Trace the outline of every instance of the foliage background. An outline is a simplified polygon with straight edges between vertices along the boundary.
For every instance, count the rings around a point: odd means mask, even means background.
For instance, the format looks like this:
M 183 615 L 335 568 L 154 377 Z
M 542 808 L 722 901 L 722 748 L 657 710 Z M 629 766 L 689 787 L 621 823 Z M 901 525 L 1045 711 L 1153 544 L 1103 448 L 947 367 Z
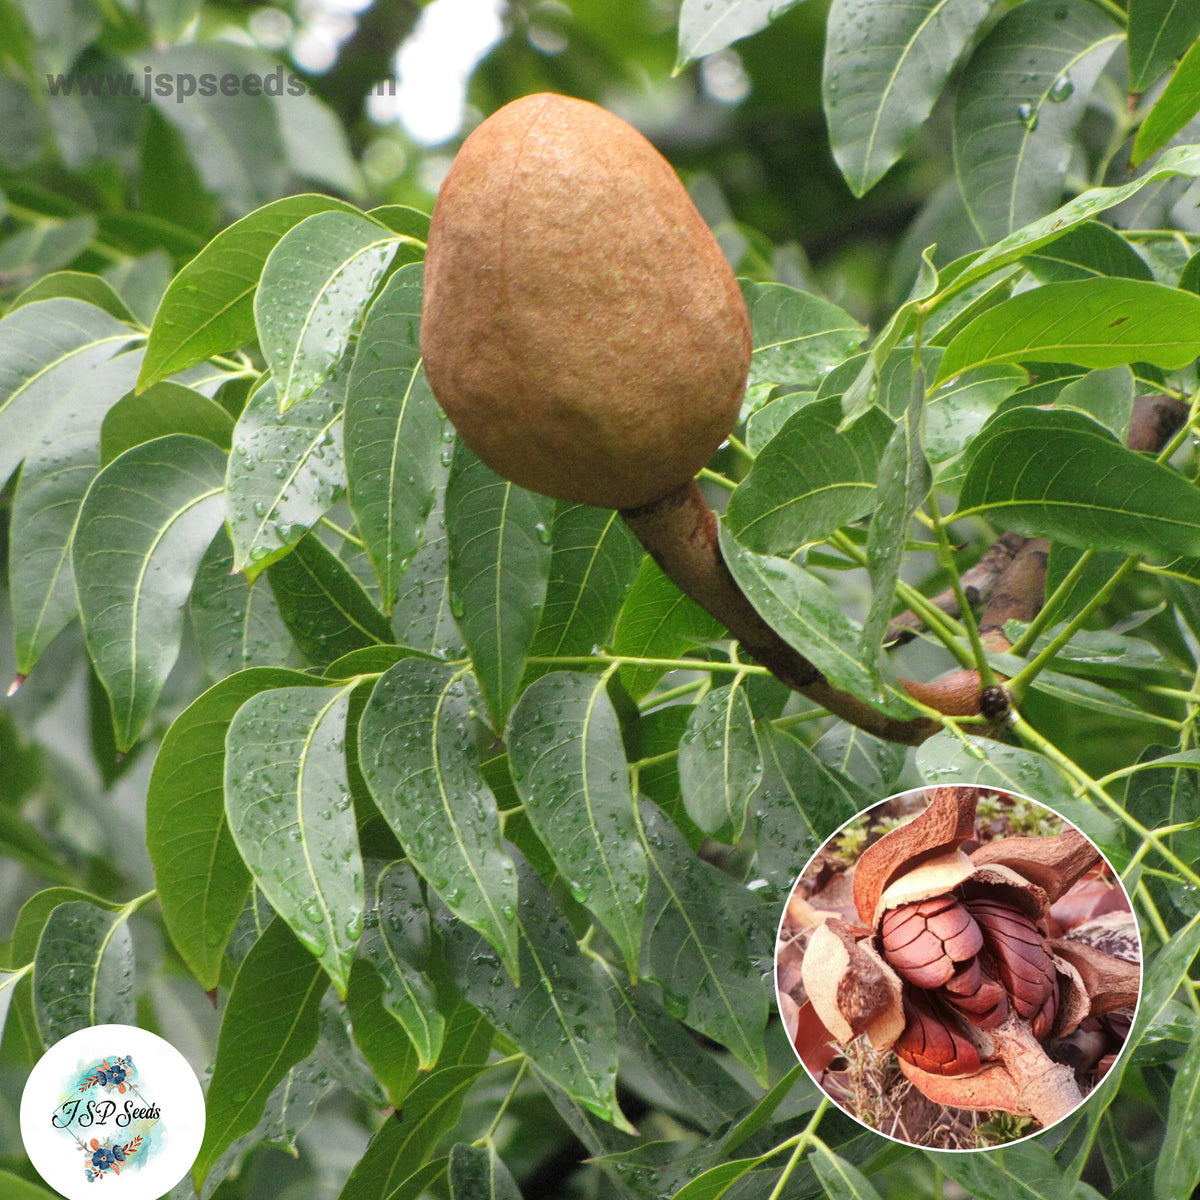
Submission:
M 468 986 L 478 967 L 507 992 L 496 956 L 433 906 L 448 968 L 431 965 L 411 874 L 384 871 L 382 912 L 398 916 L 393 958 L 377 937 L 349 974 L 354 931 L 299 944 L 259 901 L 243 912 L 229 947 L 164 920 L 170 883 L 196 856 L 148 799 L 157 754 L 161 805 L 188 804 L 198 763 L 219 759 L 235 712 L 246 736 L 233 781 L 297 760 L 296 731 L 326 730 L 315 778 L 344 848 L 358 839 L 370 878 L 398 851 L 390 828 L 370 807 L 391 784 L 389 760 L 345 762 L 336 722 L 371 720 L 361 682 L 392 667 L 391 642 L 462 655 L 456 611 L 431 628 L 419 601 L 445 590 L 447 568 L 435 525 L 402 579 L 411 603 L 389 625 L 370 561 L 330 533 L 370 519 L 347 505 L 334 443 L 337 374 L 278 418 L 270 387 L 251 393 L 264 362 L 278 368 L 290 339 L 268 316 L 312 297 L 315 277 L 286 273 L 304 254 L 345 238 L 367 291 L 388 270 L 392 311 L 412 336 L 421 220 L 455 145 L 424 146 L 373 117 L 369 90 L 416 27 L 423 7 L 384 0 L 333 18 L 320 6 L 149 0 L 1 0 L 0 296 L 9 310 L 6 367 L 84 322 L 87 346 L 148 326 L 172 277 L 232 221 L 293 192 L 330 192 L 366 210 L 390 204 L 391 258 L 371 246 L 379 230 L 344 208 L 326 213 L 263 292 L 257 331 L 213 345 L 180 377 L 169 359 L 209 318 L 204 279 L 150 342 L 163 383 L 121 407 L 138 367 L 106 354 L 65 403 L 53 389 L 5 418 L 4 495 L 10 561 L 1 671 L 27 677 L 0 716 L 0 922 L 14 973 L 38 956 L 73 1008 L 33 1000 L 30 976 L 4 973 L 0 1004 L 13 1001 L 0 1056 L 0 1179 L 22 1198 L 42 1195 L 19 1148 L 16 1098 L 40 1042 L 109 1006 L 168 1036 L 199 1066 L 213 1064 L 237 964 L 250 1005 L 256 979 L 303 1015 L 283 1093 L 258 1059 L 284 1035 L 228 1022 L 225 1094 L 270 1102 L 262 1123 L 222 1110 L 236 1154 L 215 1144 L 205 1191 L 226 1200 L 264 1196 L 512 1195 L 486 1173 L 498 1153 L 526 1195 L 669 1195 L 701 1171 L 691 1195 L 769 1195 L 794 1150 L 780 1195 L 873 1196 L 1187 1195 L 1200 1176 L 1194 1145 L 1197 996 L 1188 974 L 1200 940 L 1195 871 L 1196 553 L 1160 532 L 1154 518 L 1191 509 L 1169 488 L 1136 510 L 1140 478 L 1089 495 L 1094 512 L 1112 502 L 1098 541 L 1055 512 L 1046 531 L 1078 547 L 1124 537 L 1150 571 L 1099 554 L 1054 615 L 1076 624 L 1055 685 L 1022 696 L 1025 746 L 967 747 L 948 734 L 914 755 L 821 721 L 736 659 L 612 531 L 612 582 L 597 608 L 595 640 L 619 655 L 592 655 L 588 636 L 553 679 L 531 670 L 504 748 L 497 740 L 522 681 L 506 681 L 503 654 L 463 628 L 484 695 L 467 694 L 438 661 L 403 658 L 399 696 L 441 694 L 456 711 L 456 750 L 510 815 L 504 832 L 525 851 L 521 894 L 553 925 L 564 964 L 590 923 L 585 896 L 569 895 L 524 805 L 521 771 L 545 767 L 535 729 L 577 730 L 588 702 L 606 719 L 588 733 L 636 764 L 634 783 L 672 819 L 646 808 L 644 831 L 693 915 L 725 897 L 724 923 L 695 944 L 720 946 L 744 911 L 752 953 L 737 964 L 744 997 L 734 1019 L 689 1022 L 716 1041 L 683 1033 L 689 987 L 672 996 L 661 962 L 685 935 L 668 919 L 640 1009 L 621 1009 L 621 1109 L 641 1130 L 636 1143 L 594 1116 L 611 1103 L 558 1064 L 552 1038 L 528 1055 L 539 1070 L 578 1082 L 573 1101 L 527 1065 L 521 1036 L 492 1028 L 453 997 L 502 1008 Z M 927 246 L 943 269 L 1092 186 L 1137 181 L 1130 151 L 1198 141 L 1194 58 L 1167 75 L 1200 33 L 1200 18 L 1160 0 L 936 4 L 939 72 L 963 49 L 956 75 L 900 94 L 894 107 L 920 117 L 880 138 L 900 160 L 889 169 L 837 124 L 830 65 L 860 19 L 894 20 L 901 5 L 723 3 L 550 1 L 506 6 L 501 36 L 471 73 L 467 124 L 519 95 L 548 88 L 596 100 L 632 119 L 674 162 L 743 278 L 798 288 L 839 311 L 787 295 L 782 321 L 822 320 L 819 353 L 788 356 L 784 391 L 817 386 L 908 298 Z M 760 1041 L 777 901 L 812 844 L 867 799 L 952 772 L 996 779 L 1038 794 L 1093 833 L 1135 886 L 1150 953 L 1149 995 L 1130 1064 L 1088 1116 L 1005 1152 L 952 1160 L 898 1149 L 819 1108 L 772 1016 Z M 948 304 L 964 319 L 1016 288 L 1132 274 L 1177 305 L 1171 363 L 1137 342 L 1111 362 L 1061 355 L 1075 370 L 1041 367 L 1044 400 L 1096 369 L 1070 401 L 1119 428 L 1135 383 L 1194 396 L 1196 162 L 1180 153 L 1178 173 L 1095 209 L 1129 238 L 1088 225 L 1068 252 L 1012 257 L 1027 273 Z M 179 552 L 182 588 L 199 579 L 176 663 L 173 631 L 140 617 L 160 654 L 161 694 L 120 681 L 129 648 L 118 632 L 85 637 L 72 612 L 102 613 L 111 550 L 139 547 L 119 495 L 93 489 L 76 530 L 81 486 L 125 451 L 169 501 L 164 471 L 214 532 L 228 446 L 286 473 L 322 436 L 284 513 L 241 478 L 230 490 L 232 544 Z M 269 72 L 280 62 L 307 77 L 312 97 L 143 103 L 132 97 L 50 97 L 47 72 Z M 594 996 L 638 956 L 617 910 L 587 935 L 603 952 L 568 983 L 583 1047 L 614 1040 Z M 976 50 L 1009 15 L 1030 20 L 1030 45 L 1070 32 L 1030 74 L 1052 82 L 1034 101 Z M 954 526 L 955 554 L 925 537 L 904 562 L 904 578 L 931 593 L 976 558 L 996 529 L 979 516 Z M 861 512 L 832 521 L 849 532 L 807 560 L 857 619 L 872 603 L 868 573 L 844 569 L 865 540 Z M 446 443 L 457 521 L 495 532 L 493 481 Z M 599 544 L 610 528 L 526 496 L 518 528 L 554 527 L 554 549 Z M 417 1011 L 432 1012 L 434 991 L 447 1024 L 439 1068 L 426 1078 Z M 897 654 L 902 673 L 927 679 L 953 663 L 944 648 L 923 640 Z M 379 1002 L 380 979 L 407 980 L 415 1001 L 398 1024 Z M 70 953 L 100 945 L 100 986 L 69 975 Z M 730 811 L 705 811 L 710 781 L 735 762 Z M 104 565 L 63 576 L 30 551 L 48 549 Z M 294 221 L 328 206 L 302 202 L 260 237 L 266 252 Z M 687 654 L 701 669 L 680 675 L 628 661 Z M 235 559 L 253 575 L 275 560 L 252 594 L 227 574 Z M 749 800 L 772 836 L 738 838 Z M 990 170 L 1008 184 L 1007 207 L 984 204 Z M 254 718 L 284 753 L 256 761 Z M 788 408 L 744 432 L 757 452 Z M 988 132 L 1001 105 L 1003 129 L 972 158 L 969 137 Z M 713 464 L 733 482 L 747 465 L 728 449 Z M 336 616 L 305 581 L 336 580 Z M 1182 438 L 1173 465 L 1190 482 L 1196 463 Z M 707 831 L 720 873 L 692 856 Z M 759 320 L 781 294 L 749 291 Z M 228 678 L 201 709 L 187 709 L 212 681 Z M 738 737 L 713 735 L 723 707 Z M 332 323 L 359 330 L 353 302 Z M 938 483 L 952 497 L 963 479 L 951 469 Z M 258 841 L 249 809 L 241 857 Z M 354 1026 L 325 984 L 340 982 Z M 1022 433 L 1032 449 L 1047 435 L 1036 422 Z M 324 542 L 299 537 L 324 517 Z M 335 801 L 352 793 L 359 826 Z M 773 363 L 752 403 L 767 401 Z M 845 390 L 859 367 L 830 375 Z

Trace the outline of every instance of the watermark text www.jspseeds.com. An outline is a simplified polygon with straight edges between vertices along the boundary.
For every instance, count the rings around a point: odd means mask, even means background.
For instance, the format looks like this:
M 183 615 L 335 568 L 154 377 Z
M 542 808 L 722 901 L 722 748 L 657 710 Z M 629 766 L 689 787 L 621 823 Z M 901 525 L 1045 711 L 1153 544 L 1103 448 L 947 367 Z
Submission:
M 179 104 L 191 97 L 238 96 L 304 96 L 311 90 L 303 78 L 281 66 L 268 73 L 222 73 L 156 72 L 149 67 L 140 73 L 78 72 L 46 75 L 47 90 L 51 96 L 102 97 L 127 96 L 143 101 L 174 99 Z M 394 94 L 395 83 L 393 79 L 380 86 L 391 84 Z

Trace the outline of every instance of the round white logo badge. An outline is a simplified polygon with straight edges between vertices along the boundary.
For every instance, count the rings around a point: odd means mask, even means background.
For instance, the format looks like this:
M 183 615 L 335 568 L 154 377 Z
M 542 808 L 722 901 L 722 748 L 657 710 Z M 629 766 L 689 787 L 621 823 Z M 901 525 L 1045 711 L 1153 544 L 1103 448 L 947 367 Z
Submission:
M 36 1064 L 23 1091 L 20 1114 L 21 1133 L 29 1159 L 45 1182 L 69 1200 L 84 1200 L 103 1194 L 111 1200 L 158 1200 L 189 1172 L 201 1145 L 205 1124 L 204 1097 L 198 1080 L 184 1057 L 165 1040 L 135 1026 L 111 1024 L 90 1027 L 66 1036 L 51 1047 Z M 102 1180 L 110 1183 L 99 1193 L 94 1185 Z

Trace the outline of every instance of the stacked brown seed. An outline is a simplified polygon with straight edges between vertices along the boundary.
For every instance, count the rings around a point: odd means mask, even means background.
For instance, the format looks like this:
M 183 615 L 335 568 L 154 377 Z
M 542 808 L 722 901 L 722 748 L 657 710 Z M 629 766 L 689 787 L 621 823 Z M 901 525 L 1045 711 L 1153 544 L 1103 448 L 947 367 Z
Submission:
M 903 1005 L 906 1022 L 903 1032 L 892 1046 L 896 1054 L 925 1071 L 942 1075 L 970 1074 L 981 1069 L 981 1058 L 975 1045 L 937 1010 L 929 993 L 916 989 L 906 989 L 903 995 Z
M 970 912 L 981 928 L 984 941 L 994 960 L 999 977 L 1018 1014 L 1031 1022 L 1034 1036 L 1041 1039 L 1049 1033 L 1058 1004 L 1059 992 L 1056 970 L 1047 941 L 1031 917 L 1001 901 L 979 898 L 966 901 Z
M 905 995 L 906 1030 L 895 1047 L 897 1053 L 922 1069 L 941 1074 L 960 1074 L 979 1069 L 979 1055 L 957 1028 L 946 1006 L 980 1029 L 996 1027 L 1008 1016 L 1010 1002 L 1020 1016 L 1031 1021 L 1036 1038 L 1048 1034 L 1059 1001 L 1055 967 L 1045 938 L 1029 916 L 1001 900 L 986 898 L 963 901 L 950 893 L 888 909 L 880 926 L 884 959 L 915 989 Z

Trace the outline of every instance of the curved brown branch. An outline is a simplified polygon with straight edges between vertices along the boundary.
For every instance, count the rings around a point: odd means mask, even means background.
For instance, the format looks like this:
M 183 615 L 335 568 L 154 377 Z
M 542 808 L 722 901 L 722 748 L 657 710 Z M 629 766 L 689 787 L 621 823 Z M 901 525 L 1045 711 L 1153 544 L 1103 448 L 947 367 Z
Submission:
M 1004 652 L 1012 646 L 1002 631 L 1007 620 L 1029 623 L 1038 615 L 1045 601 L 1045 583 L 1051 541 L 1040 537 L 1023 537 L 1010 531 L 991 547 L 972 572 L 986 567 L 982 576 L 990 582 L 990 594 L 977 624 L 985 646 L 991 651 Z M 1158 395 L 1143 395 L 1134 400 L 1126 445 L 1131 451 L 1159 453 L 1185 421 L 1189 408 L 1175 399 Z M 973 716 L 983 712 L 993 718 L 1001 714 L 988 711 L 988 701 L 977 671 L 963 668 L 931 683 L 905 683 L 911 696 L 949 716 Z M 897 645 L 910 638 L 923 626 L 914 614 L 904 613 L 888 629 Z M 944 593 L 933 602 L 957 615 L 957 605 L 948 608 Z M 965 585 L 971 572 L 965 572 L 961 580 Z M 1001 710 L 1006 707 L 1006 697 L 1002 696 Z
M 965 597 L 972 606 L 988 602 L 1000 578 L 1026 540 L 1023 535 L 1010 531 L 1005 533 L 986 551 L 977 564 L 962 573 L 960 580 Z M 885 635 L 885 645 L 893 646 L 905 644 L 926 628 L 924 621 L 909 609 L 892 620 Z M 931 598 L 930 603 L 948 616 L 955 618 L 961 615 L 956 591 L 952 587 Z
M 1028 623 L 1038 614 L 1044 602 L 1046 576 L 1050 544 L 1048 538 L 1032 537 L 1026 539 L 997 582 L 990 599 L 979 618 L 980 634 L 1003 630 L 1005 623 L 1011 619 Z M 1004 646 L 999 648 L 1007 648 L 1008 642 L 1004 638 Z
M 818 668 L 765 623 L 735 582 L 719 550 L 717 519 L 694 478 L 657 501 L 640 507 L 620 510 L 623 519 L 665 574 L 705 610 L 722 622 L 748 653 L 790 687 L 850 723 L 885 740 L 916 746 L 940 729 L 939 722 L 928 718 L 896 719 L 831 685 Z M 979 624 L 989 646 L 1002 651 L 1009 646 L 1001 631 L 1007 620 L 1031 621 L 1043 604 L 1049 541 L 1007 532 L 963 578 L 969 600 L 987 599 Z M 984 695 L 977 671 L 963 669 L 931 683 L 900 680 L 912 698 L 948 716 L 979 715 Z M 1186 407 L 1165 397 L 1138 397 L 1131 421 L 1129 444 L 1132 449 L 1155 449 L 1164 445 L 1186 414 Z M 916 618 L 905 613 L 890 626 L 888 637 L 902 641 L 920 625 Z M 933 601 L 945 611 L 952 611 L 949 601 L 940 596 Z
M 704 497 L 694 479 L 658 501 L 639 508 L 621 510 L 622 517 L 665 574 L 704 609 L 724 624 L 747 652 L 790 687 L 841 718 L 885 740 L 916 745 L 939 730 L 938 722 L 923 717 L 905 721 L 887 716 L 858 698 L 831 686 L 820 670 L 778 635 L 755 610 L 732 577 L 719 549 L 717 519 Z

